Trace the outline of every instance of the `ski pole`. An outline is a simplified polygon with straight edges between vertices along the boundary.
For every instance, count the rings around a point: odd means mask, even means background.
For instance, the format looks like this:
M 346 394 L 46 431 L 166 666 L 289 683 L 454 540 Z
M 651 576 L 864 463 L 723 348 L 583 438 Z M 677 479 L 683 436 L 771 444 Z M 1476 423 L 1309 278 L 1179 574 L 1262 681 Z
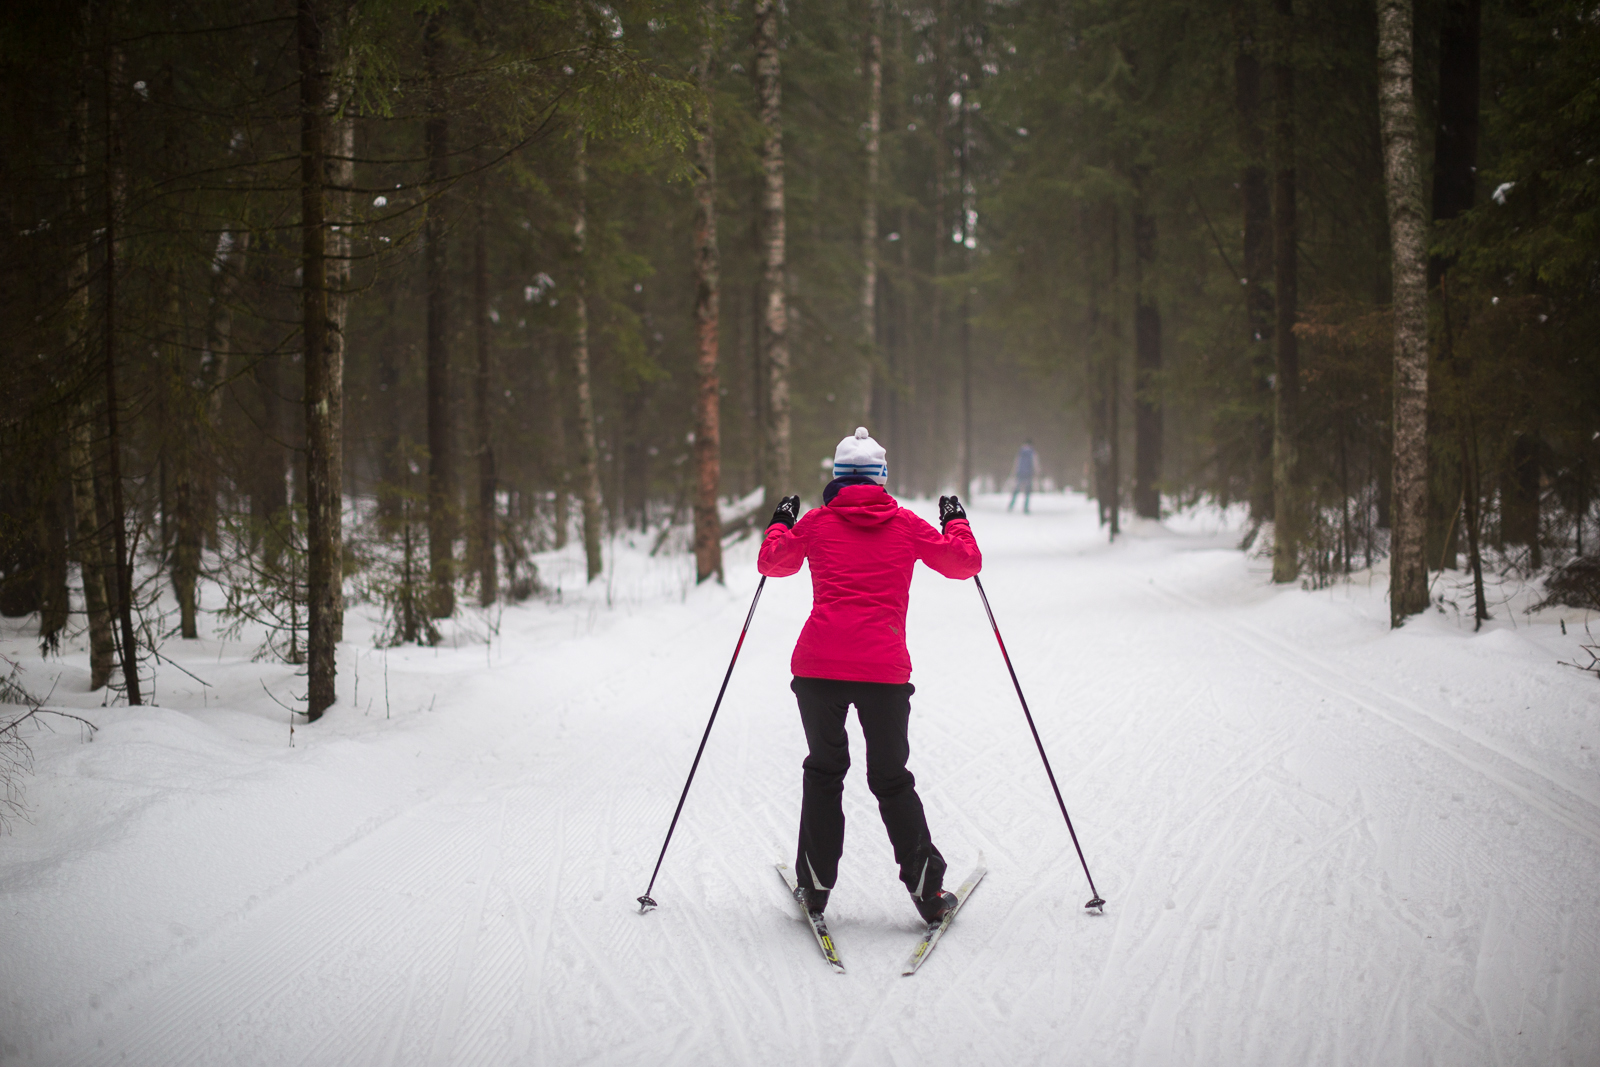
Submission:
M 1087 909 L 1102 913 L 1105 902 L 1096 890 L 1085 859 L 1052 769 L 1019 682 L 980 579 L 974 574 L 974 580 L 1012 680 L 1062 814 L 1093 894 L 1092 899 L 1083 906 Z
M 702 738 L 678 802 L 645 894 L 637 898 L 641 915 L 659 905 L 650 895 L 659 872 L 672 836 L 684 806 L 692 781 L 705 748 L 732 673 L 766 581 L 766 576 L 762 576 L 753 599 Z

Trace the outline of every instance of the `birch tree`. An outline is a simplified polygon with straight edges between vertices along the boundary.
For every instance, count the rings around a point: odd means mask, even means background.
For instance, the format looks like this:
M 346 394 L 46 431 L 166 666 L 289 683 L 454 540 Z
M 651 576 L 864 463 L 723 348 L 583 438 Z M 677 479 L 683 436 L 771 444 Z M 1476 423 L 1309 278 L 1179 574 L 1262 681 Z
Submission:
M 1400 627 L 1407 617 L 1425 609 L 1430 601 L 1426 573 L 1427 438 L 1426 429 L 1429 344 L 1426 298 L 1427 247 L 1413 80 L 1413 10 L 1411 0 L 1378 0 L 1379 99 L 1392 266 L 1394 337 L 1393 392 L 1393 504 L 1390 590 L 1391 626 Z

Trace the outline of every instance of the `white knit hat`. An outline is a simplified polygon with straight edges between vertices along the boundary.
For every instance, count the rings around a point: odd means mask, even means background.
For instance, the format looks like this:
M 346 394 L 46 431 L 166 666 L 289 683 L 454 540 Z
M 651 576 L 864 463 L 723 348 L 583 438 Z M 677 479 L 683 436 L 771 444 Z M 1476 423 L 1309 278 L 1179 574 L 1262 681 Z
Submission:
M 879 485 L 885 485 L 887 480 L 886 453 L 884 447 L 872 438 L 865 427 L 858 427 L 853 436 L 844 438 L 837 447 L 834 460 L 833 477 L 867 477 Z

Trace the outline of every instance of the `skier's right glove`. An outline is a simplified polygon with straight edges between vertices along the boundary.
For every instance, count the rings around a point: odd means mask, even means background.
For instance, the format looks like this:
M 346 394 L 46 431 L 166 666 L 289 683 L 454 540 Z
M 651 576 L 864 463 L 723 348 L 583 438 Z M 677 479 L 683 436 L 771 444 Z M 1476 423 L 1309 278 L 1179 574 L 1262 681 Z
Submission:
M 941 528 L 942 534 L 949 522 L 957 519 L 966 520 L 967 515 L 958 497 L 954 495 L 940 497 L 939 509 Z
M 800 499 L 798 495 L 792 495 L 781 499 L 769 523 L 769 528 L 776 524 L 782 524 L 787 528 L 792 530 L 799 517 Z

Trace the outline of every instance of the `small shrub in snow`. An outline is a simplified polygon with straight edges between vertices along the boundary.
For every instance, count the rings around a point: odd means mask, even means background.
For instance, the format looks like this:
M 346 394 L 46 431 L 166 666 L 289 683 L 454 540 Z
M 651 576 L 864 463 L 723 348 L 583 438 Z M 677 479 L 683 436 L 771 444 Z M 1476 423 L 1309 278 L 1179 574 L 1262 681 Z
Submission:
M 1559 605 L 1600 611 L 1600 556 L 1580 556 L 1555 570 L 1545 581 L 1546 596 L 1538 608 Z

